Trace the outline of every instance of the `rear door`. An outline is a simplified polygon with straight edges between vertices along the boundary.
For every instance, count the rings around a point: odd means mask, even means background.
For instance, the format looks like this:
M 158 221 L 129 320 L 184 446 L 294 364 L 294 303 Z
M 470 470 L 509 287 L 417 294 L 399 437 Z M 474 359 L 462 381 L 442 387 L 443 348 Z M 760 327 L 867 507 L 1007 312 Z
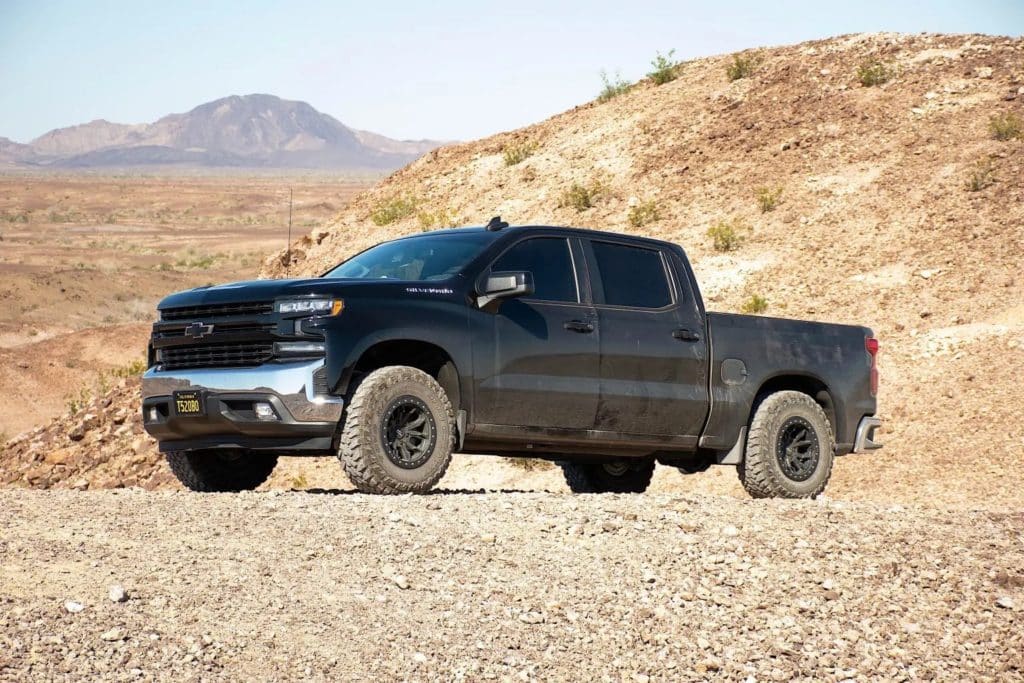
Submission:
M 648 436 L 652 435 L 680 437 L 675 445 L 696 445 L 709 406 L 707 386 L 707 348 L 700 311 L 688 285 L 680 286 L 679 276 L 671 266 L 671 254 L 653 244 L 595 238 L 584 241 L 600 334 L 600 397 L 594 429 Z
M 513 244 L 493 261 L 489 271 L 524 271 L 532 273 L 536 292 L 530 296 L 503 301 L 495 314 L 479 313 L 492 318 L 481 326 L 483 338 L 474 343 L 474 353 L 490 356 L 476 358 L 475 368 L 490 368 L 491 372 L 479 378 L 476 388 L 475 418 L 478 423 L 535 428 L 581 430 L 592 430 L 597 407 L 600 378 L 599 362 L 600 352 L 596 313 L 585 295 L 581 248 L 578 239 L 552 235 L 529 237 Z

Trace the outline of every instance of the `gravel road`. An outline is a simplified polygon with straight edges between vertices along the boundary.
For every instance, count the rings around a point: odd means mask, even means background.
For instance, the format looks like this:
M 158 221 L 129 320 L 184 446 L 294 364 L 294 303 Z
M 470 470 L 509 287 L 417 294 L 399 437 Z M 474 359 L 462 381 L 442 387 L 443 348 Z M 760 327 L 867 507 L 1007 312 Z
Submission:
M 421 497 L 372 497 L 341 492 L 204 495 L 133 490 L 92 492 L 0 490 L 0 680 L 245 680 L 444 680 L 517 679 L 626 681 L 728 679 L 1022 679 L 1024 670 L 1024 513 L 951 512 L 826 501 L 750 501 L 676 494 L 571 496 L 567 494 L 442 492 Z

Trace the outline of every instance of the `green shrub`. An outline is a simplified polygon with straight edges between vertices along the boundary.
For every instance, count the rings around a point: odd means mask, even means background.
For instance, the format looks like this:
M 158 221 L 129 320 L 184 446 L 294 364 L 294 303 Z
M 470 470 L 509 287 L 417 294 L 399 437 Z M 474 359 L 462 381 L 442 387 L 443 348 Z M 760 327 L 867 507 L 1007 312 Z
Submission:
M 370 217 L 374 224 L 381 226 L 388 225 L 412 215 L 416 208 L 416 201 L 411 197 L 394 197 L 381 201 L 371 212 Z
M 741 233 L 744 228 L 744 226 L 738 222 L 720 221 L 708 229 L 707 233 L 712 239 L 715 251 L 724 252 L 732 251 L 736 249 L 740 246 L 744 239 Z
M 779 202 L 782 194 L 782 187 L 771 188 L 767 187 L 761 187 L 756 190 L 755 194 L 758 205 L 762 213 L 766 213 L 775 209 Z
M 534 153 L 538 147 L 537 143 L 533 142 L 524 142 L 507 145 L 503 148 L 503 155 L 505 166 L 513 166 L 519 164 Z
M 439 229 L 456 227 L 459 221 L 455 214 L 446 208 L 442 208 L 436 212 L 422 211 L 418 213 L 418 219 L 421 229 L 425 231 L 437 228 Z
M 675 80 L 677 76 L 677 65 L 672 59 L 675 53 L 674 48 L 665 55 L 661 55 L 660 51 L 656 53 L 656 57 L 651 63 L 653 70 L 646 75 L 657 85 L 661 85 Z
M 604 191 L 604 185 L 598 181 L 594 181 L 588 186 L 583 185 L 575 182 L 566 190 L 560 196 L 558 207 L 560 208 L 570 207 L 580 212 L 593 207 L 596 200 Z
M 640 227 L 658 220 L 659 218 L 659 213 L 655 200 L 650 200 L 645 202 L 641 202 L 636 205 L 631 207 L 628 214 L 628 222 L 634 227 Z
M 626 92 L 630 89 L 631 85 L 628 81 L 622 79 L 620 74 L 616 73 L 614 80 L 610 80 L 606 72 L 602 70 L 600 74 L 603 86 L 597 98 L 598 103 L 604 103 Z
M 889 81 L 894 75 L 893 70 L 888 66 L 878 61 L 870 61 L 861 64 L 857 70 L 857 77 L 860 83 L 866 87 L 870 87 L 880 85 Z
M 726 67 L 727 78 L 730 82 L 749 77 L 754 71 L 757 64 L 757 56 L 752 54 L 737 54 L 733 56 L 732 62 Z
M 991 159 L 986 159 L 977 164 L 968 179 L 966 186 L 969 191 L 975 192 L 980 191 L 994 184 L 996 180 L 995 175 L 995 169 Z
M 553 469 L 554 465 L 549 461 L 536 458 L 512 457 L 504 459 L 512 466 L 525 471 L 540 471 Z
M 996 115 L 990 118 L 989 127 L 993 137 L 997 140 L 1006 141 L 1013 139 L 1024 139 L 1024 122 L 1019 116 L 1012 112 L 1007 112 L 1002 114 Z
M 757 294 L 753 294 L 741 305 L 741 312 L 747 314 L 756 314 L 763 313 L 768 307 L 768 302 L 765 298 Z

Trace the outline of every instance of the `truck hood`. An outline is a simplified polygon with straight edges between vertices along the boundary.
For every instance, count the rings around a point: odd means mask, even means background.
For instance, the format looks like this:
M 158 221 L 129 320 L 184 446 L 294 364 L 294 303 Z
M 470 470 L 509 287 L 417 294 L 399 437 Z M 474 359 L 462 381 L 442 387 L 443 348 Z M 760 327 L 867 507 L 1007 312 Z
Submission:
M 371 280 L 328 278 L 307 279 L 276 279 L 244 281 L 212 286 L 203 286 L 169 295 L 159 303 L 158 310 L 183 307 L 271 301 L 281 298 L 307 296 L 334 296 L 357 295 L 361 291 L 373 290 L 374 294 L 390 292 L 399 293 L 418 283 L 390 280 Z

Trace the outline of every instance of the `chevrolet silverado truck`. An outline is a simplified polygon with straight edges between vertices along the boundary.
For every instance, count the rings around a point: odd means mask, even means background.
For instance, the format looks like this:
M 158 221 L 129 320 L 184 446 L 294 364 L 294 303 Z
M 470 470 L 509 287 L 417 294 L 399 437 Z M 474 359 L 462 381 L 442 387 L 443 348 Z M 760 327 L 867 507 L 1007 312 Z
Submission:
M 512 227 L 496 218 L 485 227 L 440 230 L 385 242 L 356 255 L 317 278 L 255 281 L 195 288 L 162 300 L 149 345 L 149 367 L 142 380 L 142 420 L 182 484 L 196 491 L 253 490 L 270 475 L 280 456 L 335 456 L 358 490 L 380 494 L 425 493 L 441 479 L 454 453 L 531 457 L 558 462 L 573 492 L 644 492 L 658 463 L 691 474 L 715 465 L 735 465 L 744 488 L 755 497 L 814 498 L 827 486 L 835 456 L 875 449 L 878 341 L 867 327 L 707 312 L 684 249 L 664 241 L 578 229 L 534 226 Z

